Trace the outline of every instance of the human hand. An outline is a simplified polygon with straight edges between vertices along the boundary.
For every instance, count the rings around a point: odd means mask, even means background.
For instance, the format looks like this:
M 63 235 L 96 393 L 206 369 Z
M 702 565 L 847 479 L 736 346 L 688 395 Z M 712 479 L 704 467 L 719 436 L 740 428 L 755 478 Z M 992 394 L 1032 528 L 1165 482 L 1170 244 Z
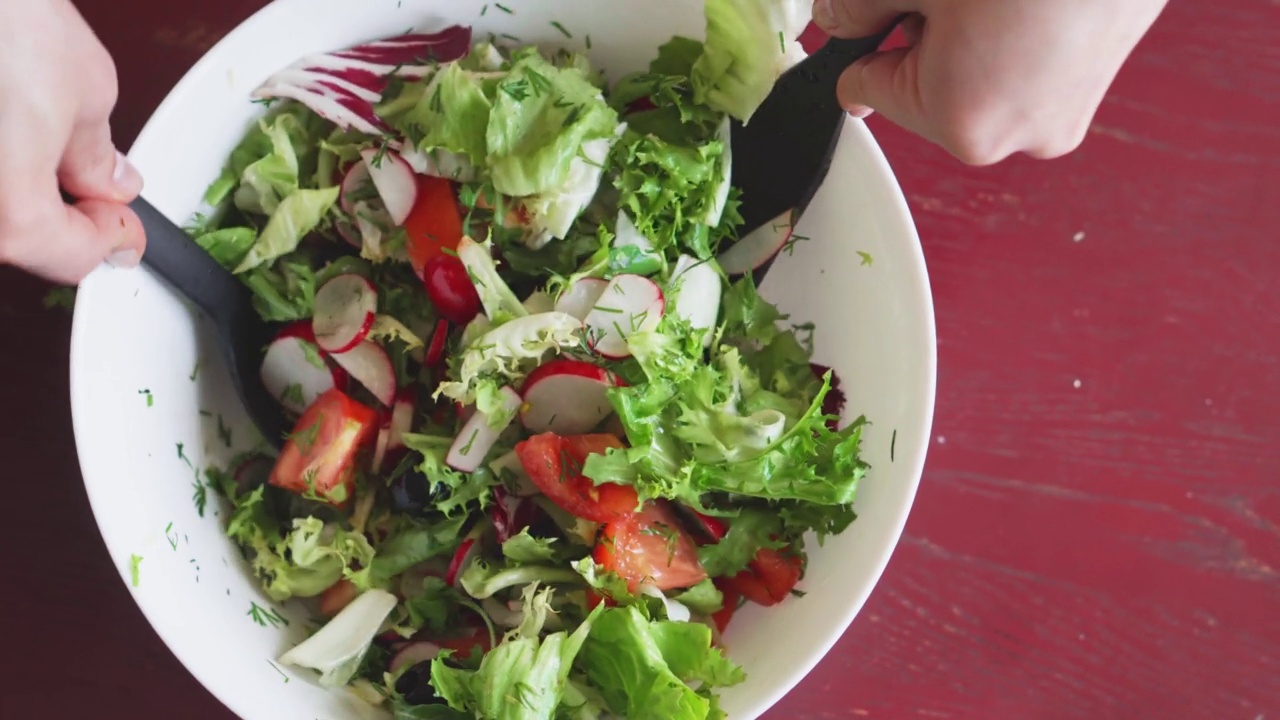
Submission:
M 1167 0 L 815 0 L 813 11 L 815 24 L 834 37 L 849 38 L 873 35 L 902 13 L 909 13 L 902 26 L 909 46 L 869 55 L 843 72 L 837 91 L 842 106 L 854 116 L 866 117 L 872 110 L 940 145 L 967 164 L 988 165 L 1020 151 L 1037 158 L 1055 158 L 1078 148 L 1104 95 L 1126 58 L 1162 10 Z
M 136 266 L 146 245 L 140 221 L 126 205 L 140 194 L 143 178 L 113 146 L 108 120 L 117 98 L 116 73 L 110 56 L 69 0 L 4 0 L 0 2 L 0 263 L 11 264 L 57 283 L 77 283 L 104 259 L 116 266 Z M 63 202 L 60 188 L 79 199 L 73 206 Z

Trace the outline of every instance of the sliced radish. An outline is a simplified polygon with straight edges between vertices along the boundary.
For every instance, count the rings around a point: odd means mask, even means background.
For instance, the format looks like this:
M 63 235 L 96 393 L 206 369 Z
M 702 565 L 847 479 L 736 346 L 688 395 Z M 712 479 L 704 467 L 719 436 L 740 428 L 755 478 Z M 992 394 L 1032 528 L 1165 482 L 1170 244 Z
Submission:
M 612 359 L 621 359 L 631 355 L 626 339 L 635 333 L 650 331 L 656 328 L 661 320 L 665 303 L 662 291 L 653 281 L 643 276 L 631 274 L 621 274 L 613 278 L 584 320 L 587 330 L 588 342 L 597 353 Z
M 469 537 L 460 544 L 451 561 L 445 576 L 445 580 L 448 585 L 456 587 L 458 580 L 467 567 L 471 564 L 478 555 L 480 546 L 476 538 Z
M 388 668 L 391 673 L 395 673 L 402 669 L 433 660 L 440 654 L 441 649 L 438 645 L 425 641 L 418 641 L 409 643 L 400 649 L 391 659 Z
M 607 390 L 615 384 L 614 376 L 603 368 L 585 361 L 561 358 L 539 366 L 527 378 L 521 390 L 523 401 L 520 418 L 524 426 L 533 433 L 553 432 L 562 436 L 586 434 L 612 413 L 613 409 L 607 398 Z
M 370 178 L 375 187 L 392 222 L 397 226 L 402 225 L 410 213 L 417 199 L 418 187 L 414 172 L 400 155 L 392 151 L 369 148 L 360 152 Z
M 730 275 L 742 275 L 761 267 L 774 257 L 785 246 L 793 232 L 792 211 L 787 211 L 735 242 L 718 256 L 717 260 L 724 272 Z
M 375 396 L 384 405 L 391 406 L 394 401 L 397 388 L 397 382 L 393 366 L 389 357 L 384 349 L 376 343 L 365 340 L 346 352 L 333 354 L 332 358 Z
M 326 282 L 315 294 L 312 325 L 317 345 L 322 349 L 335 354 L 347 352 L 366 339 L 376 317 L 377 291 L 369 280 L 355 273 L 343 273 Z
M 376 195 L 376 189 L 373 185 L 368 166 L 363 162 L 352 163 L 347 169 L 340 184 L 339 207 L 348 215 L 355 216 L 357 203 L 373 199 Z
M 673 271 L 669 291 L 674 291 L 672 312 L 690 323 L 693 328 L 699 330 L 709 330 L 715 327 L 719 312 L 723 290 L 720 274 L 709 264 L 687 255 L 681 255 Z M 704 346 L 711 342 L 711 333 L 705 333 Z
M 449 332 L 449 324 L 447 320 L 443 319 L 439 319 L 436 324 L 434 332 L 433 332 L 424 357 L 424 361 L 427 366 L 434 366 L 443 361 L 445 353 Z
M 456 470 L 463 472 L 474 472 L 481 464 L 507 425 L 495 428 L 491 426 L 487 414 L 477 410 L 466 422 L 455 439 L 446 458 L 446 464 Z M 513 417 L 523 403 L 520 397 L 511 387 L 507 386 L 501 389 L 504 413 Z
M 585 319 L 597 301 L 603 294 L 608 284 L 606 280 L 600 278 L 589 277 L 576 280 L 561 296 L 555 305 L 555 310 L 566 313 L 580 320 Z
M 260 370 L 260 377 L 264 387 L 284 408 L 296 413 L 302 413 L 321 395 L 336 386 L 334 374 L 325 362 L 317 346 L 298 336 L 285 336 L 276 339 L 267 347 Z

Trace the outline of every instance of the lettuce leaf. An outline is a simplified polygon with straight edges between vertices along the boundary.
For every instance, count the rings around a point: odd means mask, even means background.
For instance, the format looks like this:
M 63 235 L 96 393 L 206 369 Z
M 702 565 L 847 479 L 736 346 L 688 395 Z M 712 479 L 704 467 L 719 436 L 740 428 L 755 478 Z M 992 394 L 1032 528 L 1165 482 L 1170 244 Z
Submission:
M 246 545 L 253 555 L 252 564 L 255 572 L 264 584 L 264 590 L 273 600 L 282 601 L 294 597 L 311 597 L 319 594 L 345 576 L 363 588 L 368 586 L 368 569 L 374 558 L 374 551 L 363 534 L 350 532 L 312 517 L 295 519 L 291 531 L 281 539 L 264 521 L 263 488 L 260 487 L 239 503 L 228 530 L 229 535 Z
M 337 200 L 340 190 L 336 187 L 318 190 L 298 190 L 281 201 L 257 240 L 234 271 L 238 275 L 270 262 L 296 249 L 302 238 L 318 226 Z
M 487 507 L 492 497 L 491 488 L 499 483 L 498 477 L 486 466 L 472 473 L 463 473 L 450 468 L 445 461 L 454 438 L 411 433 L 405 433 L 402 438 L 405 447 L 420 454 L 422 459 L 418 467 L 432 486 L 441 486 L 446 490 L 435 503 L 435 509 L 447 517 L 460 513 L 464 516 L 471 511 Z
M 462 541 L 461 530 L 467 518 L 465 513 L 455 517 L 423 519 L 402 515 L 397 516 L 386 539 L 378 543 L 376 556 L 370 566 L 371 582 L 375 584 L 383 583 L 413 566 L 428 559 L 453 553 Z
M 727 113 L 745 123 L 770 93 L 779 76 L 805 56 L 795 41 L 810 21 L 812 3 L 808 0 L 705 0 L 707 27 L 703 53 L 694 64 L 691 72 L 695 100 Z
M 545 356 L 580 344 L 582 323 L 574 317 L 560 312 L 550 312 L 516 318 L 481 335 L 468 345 L 451 376 L 456 379 L 440 383 L 435 396 L 443 395 L 463 404 L 475 404 L 480 391 L 485 386 L 492 390 L 517 381 L 539 364 Z M 496 423 L 509 419 L 490 416 L 490 423 Z
M 550 589 L 538 591 L 535 585 L 525 590 L 524 622 L 497 646 L 485 654 L 478 669 L 468 670 L 450 666 L 447 654 L 432 662 L 432 685 L 452 709 L 471 713 L 476 718 L 496 720 L 553 720 L 564 698 L 570 672 L 579 653 L 603 607 L 590 615 L 571 634 L 563 631 L 542 636 L 543 622 L 550 607 Z
M 557 67 L 539 55 L 534 47 L 513 54 L 511 70 L 499 82 L 486 133 L 489 167 L 495 189 L 502 194 L 518 197 L 541 194 L 564 187 L 574 158 L 583 153 L 584 142 L 614 137 L 618 124 L 617 114 L 604 100 L 601 92 L 578 67 Z
M 591 683 L 601 694 L 614 714 L 634 720 L 700 720 L 714 716 L 712 702 L 691 688 L 688 682 L 699 681 L 706 688 L 730 686 L 745 680 L 744 672 L 711 646 L 711 630 L 703 624 L 648 620 L 637 606 L 609 609 L 596 617 L 582 650 L 580 664 Z
M 808 354 L 792 332 L 753 324 L 777 316 L 777 310 L 757 296 L 749 280 L 736 284 L 726 296 L 726 318 L 708 363 L 702 360 L 700 335 L 678 318 L 668 315 L 655 332 L 633 334 L 628 340 L 645 380 L 609 390 L 609 398 L 624 426 L 631 447 L 588 458 L 583 473 L 597 482 L 612 481 L 633 484 L 644 498 L 663 497 L 680 499 L 699 508 L 706 493 L 727 493 L 770 500 L 793 500 L 832 506 L 849 505 L 868 466 L 859 458 L 862 417 L 840 431 L 831 430 L 821 406 L 830 387 L 830 376 L 816 381 L 808 363 Z

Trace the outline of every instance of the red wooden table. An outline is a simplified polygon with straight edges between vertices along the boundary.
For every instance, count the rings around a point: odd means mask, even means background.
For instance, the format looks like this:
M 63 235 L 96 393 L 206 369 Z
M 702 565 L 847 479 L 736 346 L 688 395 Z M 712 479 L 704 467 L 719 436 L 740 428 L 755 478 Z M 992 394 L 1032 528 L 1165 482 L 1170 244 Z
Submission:
M 770 714 L 770 718 L 960 718 L 1261 720 L 1280 717 L 1280 6 L 1273 0 L 1175 0 L 1123 71 L 1081 150 L 1053 163 L 1017 159 L 988 169 L 970 169 L 879 119 L 871 122 L 911 202 L 931 270 L 939 326 L 940 366 L 935 438 L 915 509 L 884 579 L 857 621 L 819 668 Z M 0 314 L 8 330 L 0 360 L 0 404 L 9 419 L 0 438 L 8 513 L 0 528 L 0 572 L 6 580 L 0 625 L 7 658 L 0 718 L 229 718 L 229 713 L 185 672 L 145 623 L 105 554 L 80 483 L 67 409 L 67 312 L 41 308 L 45 284 L 0 269 Z M 210 44 L 265 1 L 157 3 L 134 0 L 82 0 L 78 3 L 118 61 L 123 91 L 115 131 L 125 147 L 170 87 Z

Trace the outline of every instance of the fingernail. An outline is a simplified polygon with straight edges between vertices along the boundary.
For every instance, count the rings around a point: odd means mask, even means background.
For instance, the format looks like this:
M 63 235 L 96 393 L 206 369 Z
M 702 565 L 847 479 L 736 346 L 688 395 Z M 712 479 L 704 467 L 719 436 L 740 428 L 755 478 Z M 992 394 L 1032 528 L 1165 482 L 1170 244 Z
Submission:
M 834 0 L 815 0 L 812 11 L 812 18 L 815 24 L 821 29 L 828 32 L 837 29 L 837 27 L 832 4 Z
M 873 109 L 869 107 L 861 105 L 851 105 L 843 109 L 852 117 L 858 119 L 864 119 L 868 117 L 873 113 Z
M 122 249 L 111 253 L 106 259 L 107 263 L 113 267 L 118 268 L 131 268 L 135 267 L 139 264 L 140 256 L 136 249 Z
M 141 177 L 138 171 L 123 153 L 117 151 L 112 180 L 119 187 L 127 188 L 131 189 L 141 183 Z

